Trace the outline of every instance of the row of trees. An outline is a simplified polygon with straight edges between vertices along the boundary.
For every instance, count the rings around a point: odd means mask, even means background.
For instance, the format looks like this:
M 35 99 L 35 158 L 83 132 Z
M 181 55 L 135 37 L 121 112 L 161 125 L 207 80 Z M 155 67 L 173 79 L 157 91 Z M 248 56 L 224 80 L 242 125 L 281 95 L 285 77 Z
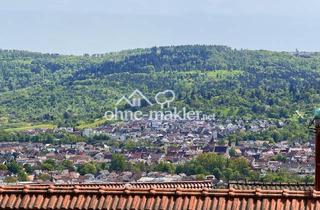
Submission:
M 184 173 L 188 175 L 196 175 L 197 178 L 202 179 L 206 177 L 206 175 L 214 175 L 217 179 L 226 180 L 224 181 L 233 180 L 263 181 L 268 182 L 309 182 L 307 183 L 313 182 L 313 177 L 307 176 L 299 176 L 293 175 L 284 170 L 280 170 L 276 172 L 268 171 L 266 175 L 262 175 L 257 171 L 252 170 L 248 162 L 245 158 L 234 158 L 228 159 L 223 156 L 218 155 L 214 153 L 205 153 L 207 154 L 202 154 L 191 160 L 183 164 L 176 165 L 166 162 L 161 162 L 158 164 L 153 166 L 152 170 L 171 173 Z M 281 161 L 285 161 L 285 158 L 281 156 L 278 156 L 274 159 Z
M 217 179 L 224 180 L 242 180 L 290 182 L 302 181 L 307 182 L 311 182 L 312 178 L 308 176 L 302 177 L 292 175 L 285 171 L 281 170 L 277 172 L 269 172 L 262 177 L 259 172 L 252 170 L 248 162 L 245 158 L 233 158 L 229 159 L 223 156 L 212 153 L 205 153 L 198 156 L 187 162 L 178 165 L 163 161 L 159 163 L 151 165 L 148 165 L 142 162 L 133 164 L 126 160 L 126 158 L 121 154 L 115 154 L 113 155 L 110 163 L 100 163 L 90 162 L 80 165 L 75 166 L 71 161 L 67 160 L 60 162 L 50 159 L 44 161 L 41 165 L 33 166 L 26 164 L 22 165 L 13 160 L 0 165 L 0 171 L 8 171 L 12 174 L 5 179 L 6 182 L 27 181 L 29 175 L 33 174 L 34 170 L 42 170 L 46 173 L 41 174 L 36 178 L 46 180 L 51 180 L 50 172 L 66 170 L 79 172 L 82 175 L 90 174 L 97 175 L 102 170 L 106 170 L 118 172 L 131 171 L 138 175 L 142 172 L 149 172 L 153 171 L 164 172 L 172 174 L 177 174 L 184 173 L 187 175 L 194 175 L 199 179 L 203 179 L 208 175 L 214 175 Z M 274 160 L 286 161 L 283 156 L 277 156 Z
M 99 136 L 91 138 L 85 138 L 81 136 L 65 132 L 54 133 L 52 132 L 40 133 L 36 135 L 33 135 L 27 134 L 23 132 L 11 132 L 1 131 L 0 129 L 0 141 L 3 142 L 8 142 L 12 141 L 21 142 L 31 142 L 35 143 L 40 142 L 38 143 L 55 144 L 67 144 L 74 143 L 87 140 L 88 141 L 93 141 L 97 138 L 99 138 Z M 108 138 L 107 136 L 103 136 L 104 141 L 105 140 L 109 139 Z

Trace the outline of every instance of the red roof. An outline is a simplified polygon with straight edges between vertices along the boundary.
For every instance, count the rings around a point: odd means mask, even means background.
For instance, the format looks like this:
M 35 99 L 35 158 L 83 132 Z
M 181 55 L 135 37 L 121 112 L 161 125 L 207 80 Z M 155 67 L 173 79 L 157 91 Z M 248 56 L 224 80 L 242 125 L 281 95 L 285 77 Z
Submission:
M 193 189 L 200 188 L 198 189 L 207 188 L 212 188 L 216 187 L 212 180 L 207 180 L 203 181 L 187 181 L 167 182 L 133 182 L 129 183 L 121 182 L 98 183 L 87 184 L 83 184 L 80 186 L 93 187 L 102 187 L 102 186 L 110 188 L 122 188 L 124 187 L 139 188 L 183 188 Z M 73 187 L 76 185 L 72 184 L 64 184 L 60 185 L 54 185 L 58 187 L 61 186 L 65 187 L 68 186 Z
M 225 189 L 193 188 L 182 187 L 170 188 L 144 187 L 124 186 L 118 187 L 107 185 L 89 185 L 85 184 L 81 185 L 32 185 L 0 186 L 0 209 L 115 209 L 148 209 L 152 210 L 163 209 L 184 209 L 188 210 L 197 209 L 320 209 L 320 192 L 312 190 L 263 190 L 259 188 L 247 190 L 239 190 L 232 188 Z
M 229 188 L 233 188 L 239 190 L 244 190 L 255 189 L 259 188 L 265 190 L 282 190 L 280 189 L 296 190 L 309 191 L 314 189 L 314 184 L 312 183 L 290 183 L 270 182 L 251 182 L 235 181 L 231 181 L 227 184 Z

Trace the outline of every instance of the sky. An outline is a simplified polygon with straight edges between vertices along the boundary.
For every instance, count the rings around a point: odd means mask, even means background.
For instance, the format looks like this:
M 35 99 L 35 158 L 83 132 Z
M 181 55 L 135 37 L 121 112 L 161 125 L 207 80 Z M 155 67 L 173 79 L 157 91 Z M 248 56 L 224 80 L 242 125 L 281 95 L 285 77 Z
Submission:
M 209 44 L 224 45 L 240 49 L 265 49 L 279 51 L 293 51 L 297 49 L 301 51 L 320 51 L 320 0 L 315 0 L 0 0 L 0 49 L 13 49 L 43 52 L 80 55 L 86 53 L 92 54 L 109 52 L 135 48 L 142 48 L 158 46 L 194 44 Z

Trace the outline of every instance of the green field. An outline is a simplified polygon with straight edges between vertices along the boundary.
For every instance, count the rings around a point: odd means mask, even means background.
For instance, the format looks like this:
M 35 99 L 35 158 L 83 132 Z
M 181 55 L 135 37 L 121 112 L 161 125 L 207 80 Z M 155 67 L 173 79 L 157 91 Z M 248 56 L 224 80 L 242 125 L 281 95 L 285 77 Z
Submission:
M 0 128 L 6 132 L 13 132 L 26 131 L 28 130 L 40 128 L 45 129 L 53 129 L 57 127 L 56 125 L 50 124 L 40 124 L 22 123 L 17 123 L 15 124 L 6 124 L 5 126 L 1 127 Z

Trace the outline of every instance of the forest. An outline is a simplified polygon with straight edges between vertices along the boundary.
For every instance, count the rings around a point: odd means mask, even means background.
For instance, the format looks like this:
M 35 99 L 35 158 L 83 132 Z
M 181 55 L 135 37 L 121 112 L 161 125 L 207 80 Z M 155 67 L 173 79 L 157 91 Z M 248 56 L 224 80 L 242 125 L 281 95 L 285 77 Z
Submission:
M 69 126 L 74 127 L 88 125 L 96 120 L 101 119 L 106 111 L 114 108 L 116 102 L 121 96 L 129 94 L 137 88 L 149 97 L 160 91 L 171 89 L 176 93 L 176 99 L 173 105 L 200 110 L 207 114 L 214 113 L 220 118 L 267 119 L 282 120 L 288 122 L 289 127 L 275 131 L 267 131 L 251 138 L 270 138 L 275 132 L 279 134 L 278 139 L 283 140 L 307 139 L 307 126 L 315 108 L 320 106 L 320 53 L 280 52 L 275 52 L 263 50 L 254 50 L 234 49 L 225 46 L 193 45 L 171 46 L 129 50 L 111 53 L 78 56 L 53 54 L 46 54 L 13 50 L 0 50 L 0 130 L 21 129 L 34 126 L 42 127 Z M 251 134 L 243 134 L 242 138 L 249 138 Z M 144 110 L 150 109 L 144 106 Z

